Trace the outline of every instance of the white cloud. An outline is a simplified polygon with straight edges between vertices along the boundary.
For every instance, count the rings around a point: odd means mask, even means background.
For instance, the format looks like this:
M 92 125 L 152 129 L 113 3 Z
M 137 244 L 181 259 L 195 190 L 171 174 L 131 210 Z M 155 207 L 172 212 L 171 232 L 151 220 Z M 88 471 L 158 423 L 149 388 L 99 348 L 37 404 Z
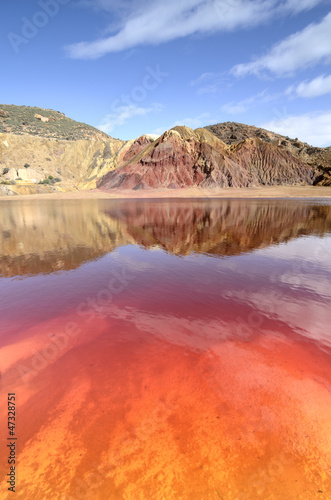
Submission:
M 313 339 L 324 345 L 331 347 L 331 336 L 326 327 L 329 324 L 331 315 L 327 306 L 328 302 L 324 297 L 330 301 L 330 293 L 327 288 L 328 281 L 321 282 L 321 286 L 316 286 L 311 290 L 316 293 L 314 298 L 307 298 L 304 293 L 293 302 L 290 289 L 299 285 L 301 289 L 310 291 L 310 286 L 313 278 L 309 275 L 304 275 L 299 276 L 291 273 L 281 275 L 278 282 L 283 283 L 283 293 L 281 294 L 276 290 L 271 290 L 267 288 L 264 292 L 250 292 L 249 294 L 245 291 L 233 294 L 234 297 L 238 297 L 244 303 L 253 305 L 255 313 L 258 314 L 258 310 L 265 317 L 271 317 L 270 308 L 272 311 L 272 316 L 283 323 L 289 326 L 300 335 L 302 335 L 309 339 Z
M 125 6 L 122 15 L 121 24 L 117 34 L 90 42 L 81 42 L 66 47 L 71 58 L 98 58 L 108 53 L 120 51 L 145 44 L 155 45 L 194 34 L 206 34 L 218 31 L 231 31 L 239 28 L 252 27 L 270 20 L 276 17 L 310 9 L 324 0 L 304 0 L 300 2 L 291 0 L 170 0 L 166 2 L 162 0 L 156 0 L 145 2 L 124 2 Z M 95 0 L 99 7 L 109 10 L 112 10 L 112 1 L 102 0 Z M 120 2 L 116 1 L 114 8 L 118 10 Z
M 199 115 L 198 116 L 189 118 L 190 117 L 180 120 L 176 121 L 173 126 L 173 127 L 178 126 L 186 126 L 193 129 L 198 128 L 204 126 L 206 126 L 207 122 L 210 122 L 211 118 L 209 113 L 203 113 Z
M 267 93 L 267 89 L 257 94 L 243 100 L 239 101 L 232 101 L 223 105 L 221 109 L 223 112 L 231 114 L 238 114 L 246 112 L 252 105 L 256 105 L 255 106 L 269 102 L 270 102 L 278 97 L 277 95 L 271 95 Z
M 296 86 L 292 86 L 287 89 L 287 95 L 293 95 L 298 97 L 311 98 L 320 96 L 331 93 L 331 75 L 327 76 L 321 75 L 310 81 L 304 81 L 300 83 L 300 84 Z
M 149 135 L 154 136 L 154 135 L 159 137 L 167 130 L 166 126 L 165 128 L 159 127 L 153 130 L 151 131 L 153 132 L 146 134 Z
M 206 72 L 202 74 L 196 79 L 191 81 L 190 84 L 190 85 L 194 86 L 203 83 L 208 82 L 213 79 L 217 76 L 217 74 L 212 72 Z
M 112 132 L 117 126 L 121 126 L 123 125 L 133 118 L 137 116 L 143 116 L 148 114 L 152 112 L 159 112 L 163 107 L 159 104 L 154 104 L 148 108 L 140 107 L 134 104 L 131 105 L 120 106 L 116 111 L 105 116 L 102 122 L 96 127 L 108 134 Z
M 199 86 L 198 93 L 199 94 L 215 93 L 219 91 L 222 85 L 224 85 L 226 78 L 224 73 L 216 73 L 209 72 L 201 74 L 197 79 L 190 82 L 190 86 Z
M 298 13 L 304 11 L 310 10 L 318 5 L 318 4 L 325 3 L 318 0 L 301 0 L 300 2 L 297 0 L 288 0 L 278 7 L 280 11 Z
M 265 72 L 269 72 L 279 76 L 291 75 L 295 70 L 304 68 L 315 65 L 322 62 L 329 62 L 331 57 L 331 12 L 319 23 L 313 23 L 309 25 L 303 30 L 293 34 L 274 46 L 269 53 L 252 62 L 237 65 L 232 69 L 232 73 L 237 76 L 241 76 L 249 74 L 260 74 Z
M 315 146 L 324 147 L 331 145 L 331 109 L 330 111 L 311 113 L 301 115 L 284 117 L 285 118 L 276 119 L 260 125 L 261 127 L 283 135 L 288 136 L 293 138 L 298 137 L 299 139 Z
M 166 131 L 171 129 L 177 126 L 185 126 L 194 129 L 206 126 L 206 125 L 217 122 L 217 118 L 213 117 L 210 113 L 203 113 L 199 115 L 194 117 L 187 117 L 183 119 L 179 120 L 175 122 L 166 124 L 162 127 L 157 128 L 153 130 L 151 134 L 156 134 L 160 136 Z

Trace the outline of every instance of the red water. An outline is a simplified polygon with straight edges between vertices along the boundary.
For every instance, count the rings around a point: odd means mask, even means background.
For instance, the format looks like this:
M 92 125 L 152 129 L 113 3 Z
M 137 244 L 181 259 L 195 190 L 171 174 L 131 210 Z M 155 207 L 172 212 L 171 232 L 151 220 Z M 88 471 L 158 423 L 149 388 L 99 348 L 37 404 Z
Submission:
M 82 258 L 81 262 L 39 275 L 35 273 L 35 259 L 65 262 L 63 242 L 53 249 L 52 257 L 36 249 L 32 266 L 30 253 L 12 253 L 0 279 L 2 328 L 0 340 L 1 384 L 1 498 L 12 498 L 4 479 L 8 471 L 6 443 L 7 392 L 16 392 L 17 418 L 17 474 L 16 497 L 24 499 L 234 499 L 331 499 L 331 436 L 330 351 L 331 239 L 328 235 L 329 207 L 314 222 L 319 234 L 308 223 L 290 217 L 284 242 L 279 241 L 279 231 L 267 221 L 258 219 L 263 241 L 247 241 L 246 226 L 241 221 L 235 231 L 243 237 L 233 251 L 234 229 L 231 225 L 226 234 L 226 250 L 220 236 L 225 233 L 224 218 L 213 219 L 204 205 L 198 207 L 205 221 L 203 238 L 193 229 L 179 237 L 174 228 L 168 228 L 169 205 L 161 204 L 154 208 L 163 221 L 162 227 L 157 227 L 149 204 L 91 207 L 99 213 L 94 240 L 97 244 L 102 219 L 107 216 L 123 239 L 91 259 Z M 17 259 L 24 258 L 25 274 L 17 274 Z M 103 229 L 107 243 L 115 238 L 107 221 L 108 233 Z M 187 217 L 192 207 L 180 206 L 181 218 Z M 32 220 L 37 220 L 41 210 L 38 206 L 32 208 Z M 245 210 L 244 201 L 237 209 L 229 202 L 231 210 Z M 293 206 L 289 204 L 286 214 L 294 217 Z M 200 227 L 194 207 L 195 227 Z M 210 245 L 207 252 L 196 245 Z M 305 236 L 299 237 L 296 224 Z M 217 220 L 222 229 L 217 233 Z

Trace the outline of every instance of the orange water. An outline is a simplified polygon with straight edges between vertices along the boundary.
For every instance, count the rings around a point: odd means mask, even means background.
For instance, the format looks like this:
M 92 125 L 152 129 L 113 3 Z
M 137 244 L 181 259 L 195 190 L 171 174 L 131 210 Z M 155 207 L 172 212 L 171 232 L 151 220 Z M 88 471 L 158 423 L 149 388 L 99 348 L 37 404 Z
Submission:
M 234 251 L 225 250 L 234 240 L 234 226 L 227 227 L 225 247 L 221 239 L 226 219 L 218 214 L 214 220 L 203 203 L 194 207 L 180 203 L 179 217 L 194 218 L 193 228 L 179 237 L 169 215 L 176 202 L 154 205 L 133 203 L 91 206 L 86 213 L 98 211 L 98 218 L 81 221 L 83 227 L 95 227 L 95 236 L 83 245 L 74 232 L 63 229 L 62 238 L 50 257 L 49 249 L 22 251 L 34 242 L 17 239 L 0 279 L 2 324 L 0 341 L 1 381 L 1 498 L 12 498 L 4 479 L 8 471 L 6 443 L 6 393 L 16 392 L 17 418 L 17 498 L 28 499 L 303 499 L 331 499 L 331 432 L 330 353 L 331 239 L 327 224 L 316 233 L 305 212 L 302 220 L 294 220 L 293 205 L 288 204 L 284 242 L 279 241 L 279 229 L 269 224 L 279 216 L 279 205 L 270 203 L 268 219 L 258 219 L 264 241 L 247 240 L 247 220 L 256 215 L 256 203 L 236 229 L 236 234 L 243 234 Z M 86 248 L 97 246 L 101 228 L 107 244 L 99 256 L 86 257 Z M 37 204 L 26 207 L 33 222 L 46 208 Z M 238 218 L 249 202 L 229 203 L 230 208 Z M 36 274 L 36 260 L 45 266 L 50 259 L 50 271 Z M 82 253 L 84 258 L 70 267 L 65 258 Z M 326 224 L 330 213 L 328 206 L 314 225 Z M 5 243 L 24 229 L 14 227 Z M 67 210 L 57 206 L 64 219 L 76 206 Z M 309 205 L 309 212 L 319 210 L 317 203 Z M 16 271 L 24 261 L 24 275 Z M 122 239 L 106 249 L 121 233 Z M 207 252 L 196 245 L 210 245 Z M 64 240 L 69 241 L 64 258 Z

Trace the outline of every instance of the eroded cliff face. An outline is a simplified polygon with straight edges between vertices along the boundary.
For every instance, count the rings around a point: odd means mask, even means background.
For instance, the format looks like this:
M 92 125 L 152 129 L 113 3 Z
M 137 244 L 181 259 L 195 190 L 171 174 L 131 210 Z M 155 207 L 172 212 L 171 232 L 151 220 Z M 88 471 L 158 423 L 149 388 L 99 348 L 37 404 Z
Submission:
M 177 188 L 196 186 L 207 188 L 242 187 L 265 185 L 297 184 L 310 185 L 314 183 L 315 177 L 314 169 L 305 162 L 275 144 L 267 143 L 259 139 L 248 139 L 235 146 L 227 145 L 213 134 L 205 129 L 198 129 L 194 131 L 186 127 L 175 127 L 148 146 L 126 163 L 114 171 L 105 175 L 97 184 L 100 189 L 107 190 L 118 188 L 122 189 Z
M 8 106 L 0 112 L 0 195 L 28 194 L 91 189 L 98 187 L 103 190 L 122 189 L 155 189 L 162 188 L 177 189 L 195 186 L 203 188 L 254 187 L 265 185 L 310 185 L 331 186 L 331 152 L 329 148 L 314 148 L 296 139 L 292 139 L 258 128 L 230 122 L 195 130 L 184 127 L 178 127 L 166 132 L 158 139 L 145 135 L 130 141 L 123 141 L 112 138 L 94 128 L 70 119 L 58 112 L 20 106 Z
M 251 138 L 231 147 L 231 156 L 236 163 L 250 173 L 250 178 L 254 185 L 270 185 L 293 184 L 313 184 L 315 177 L 314 169 L 304 161 L 294 155 L 287 150 L 283 148 L 257 138 Z
M 313 148 L 313 152 L 308 160 L 310 164 L 312 164 L 316 170 L 317 174 L 316 185 L 321 186 L 331 186 L 331 152 L 330 148 L 321 149 L 319 148 Z
M 128 144 L 127 151 L 123 155 L 121 159 L 123 163 L 127 163 L 128 162 L 137 155 L 138 155 L 154 142 L 155 139 L 152 139 L 152 137 L 147 135 L 144 135 L 132 141 Z
M 93 140 L 79 140 L 69 141 L 37 137 L 30 135 L 0 134 L 0 170 L 4 180 L 17 182 L 13 186 L 20 185 L 19 179 L 28 183 L 35 184 L 49 177 L 60 178 L 61 183 L 73 189 L 83 187 L 111 169 L 116 168 L 120 151 L 127 144 L 122 141 L 113 139 Z M 15 187 L 11 188 L 15 191 Z
M 0 134 L 0 179 L 6 184 L 0 184 L 0 194 L 27 194 L 90 189 L 94 189 L 98 181 L 102 176 L 128 161 L 154 140 L 146 136 L 130 141 L 122 141 L 110 138 L 105 138 L 67 141 L 26 135 Z M 55 178 L 57 183 L 46 183 L 49 176 Z
M 29 194 L 92 188 L 96 188 L 96 180 L 107 172 L 117 167 L 122 161 L 122 154 L 125 155 L 132 143 L 111 138 L 106 134 L 88 125 L 75 121 L 56 111 L 24 106 L 0 105 L 0 195 Z
M 313 169 L 315 173 L 315 184 L 322 186 L 331 186 L 331 147 L 326 148 L 314 147 L 306 143 L 301 141 L 297 138 L 286 137 L 271 131 L 248 125 L 234 122 L 225 122 L 205 127 L 206 129 L 214 134 L 218 138 L 229 145 L 237 145 L 250 139 L 257 138 L 266 143 L 271 143 L 277 146 L 282 150 L 296 157 L 302 162 L 309 164 Z
M 103 256 L 123 245 L 134 244 L 150 249 L 158 248 L 180 256 L 203 252 L 217 257 L 236 255 L 272 245 L 285 242 L 303 235 L 322 235 L 331 233 L 331 207 L 304 202 L 272 202 L 236 200 L 228 201 L 139 201 L 68 201 L 60 205 L 51 201 L 22 201 L 4 203 L 0 215 L 0 274 L 4 276 L 29 275 L 75 269 L 87 262 Z
M 24 106 L 0 105 L 0 195 L 7 195 L 28 194 L 87 189 L 92 189 L 96 187 L 97 180 L 107 173 L 127 162 L 154 140 L 148 136 L 143 136 L 135 140 L 125 141 L 114 139 L 101 131 L 83 123 L 77 122 L 56 111 Z

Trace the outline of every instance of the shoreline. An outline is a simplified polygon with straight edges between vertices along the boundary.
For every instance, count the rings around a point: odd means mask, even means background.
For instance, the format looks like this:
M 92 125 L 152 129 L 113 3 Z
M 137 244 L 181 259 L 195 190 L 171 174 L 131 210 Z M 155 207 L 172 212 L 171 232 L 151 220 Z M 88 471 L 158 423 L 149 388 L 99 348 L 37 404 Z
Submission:
M 319 198 L 331 199 L 331 187 L 301 186 L 271 186 L 269 187 L 247 188 L 227 188 L 211 190 L 196 188 L 172 189 L 154 189 L 142 191 L 122 190 L 115 190 L 111 192 L 107 192 L 95 189 L 83 191 L 72 191 L 51 193 L 19 195 L 15 196 L 0 196 L 0 202 L 18 200 L 88 200 L 127 199 L 183 199 L 196 198 L 207 199 L 211 198 L 216 199 L 231 198 L 236 199 L 280 199 L 289 198 L 293 199 L 298 198 L 306 199 Z

